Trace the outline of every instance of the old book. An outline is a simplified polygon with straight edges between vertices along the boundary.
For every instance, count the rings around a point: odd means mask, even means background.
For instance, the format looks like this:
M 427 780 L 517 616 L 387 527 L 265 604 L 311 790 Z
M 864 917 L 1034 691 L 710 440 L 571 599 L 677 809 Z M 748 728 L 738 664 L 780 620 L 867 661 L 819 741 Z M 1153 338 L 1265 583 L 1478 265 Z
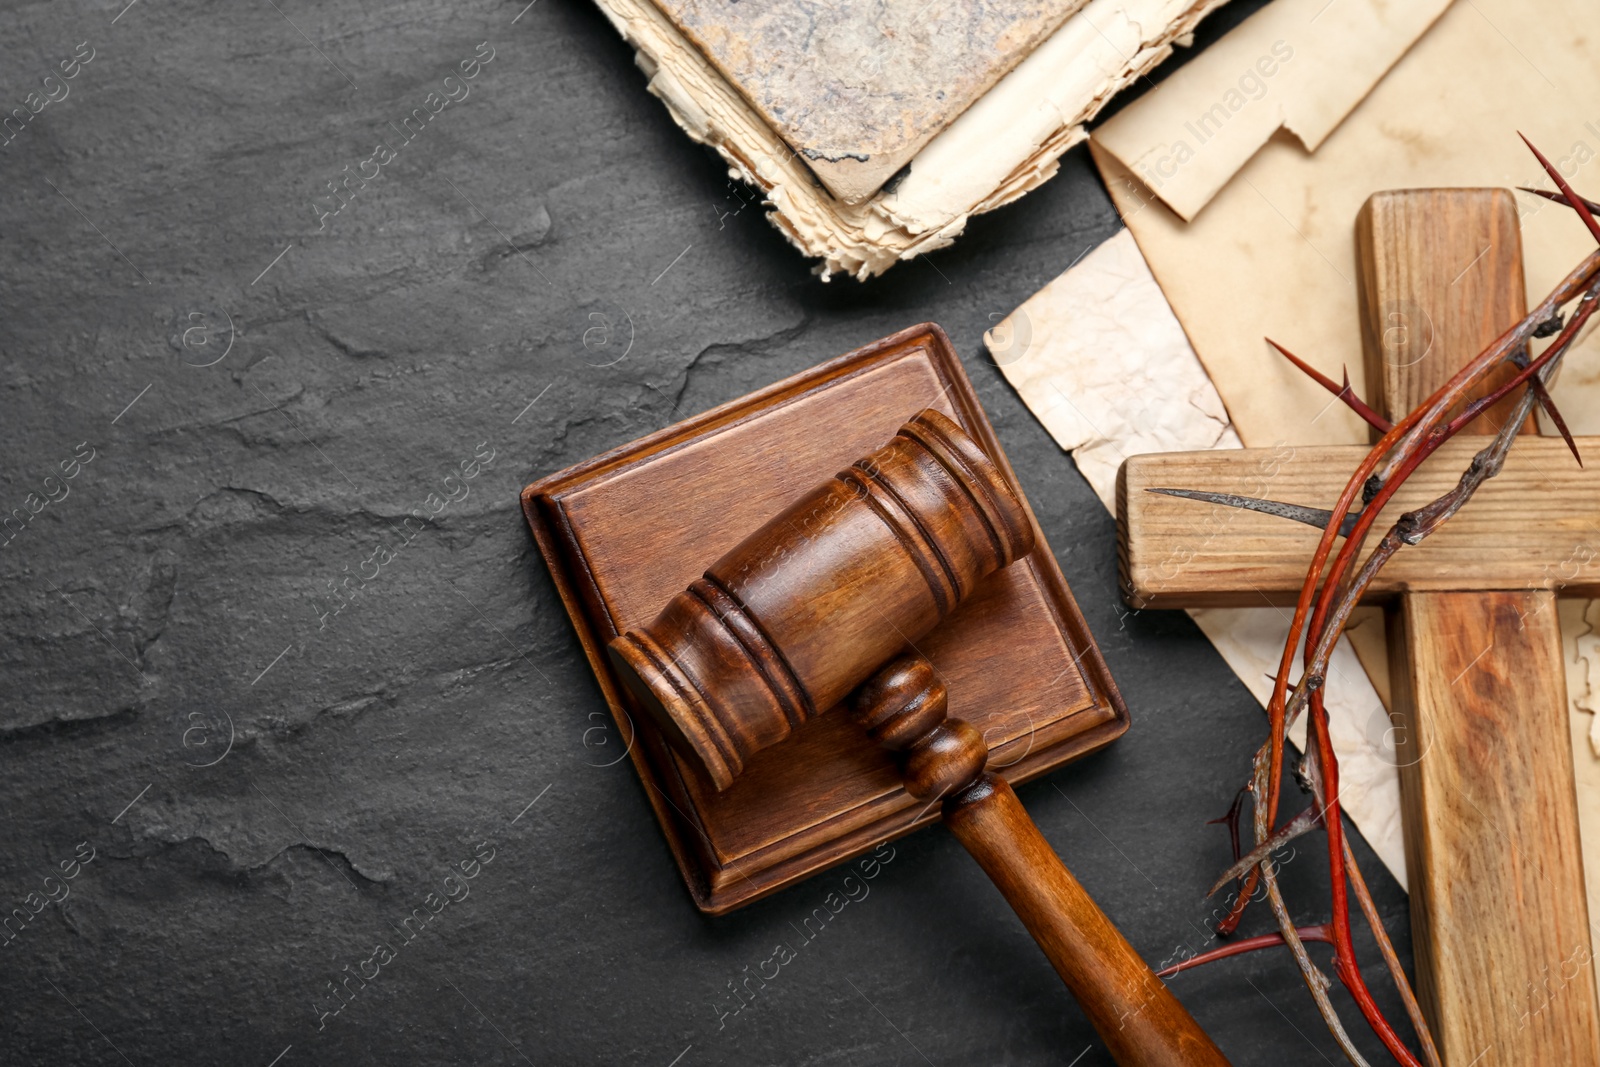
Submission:
M 933 5 L 921 0 L 888 0 L 872 5 L 681 0 L 596 0 L 634 49 L 655 93 L 689 136 L 716 149 L 733 176 L 756 187 L 772 222 L 805 254 L 817 258 L 823 278 L 839 272 L 862 278 L 881 273 L 895 262 L 949 245 L 970 217 L 1014 200 L 1054 175 L 1060 155 L 1085 137 L 1084 126 L 1111 97 L 1163 60 L 1221 0 L 1030 0 L 1009 4 L 972 0 Z

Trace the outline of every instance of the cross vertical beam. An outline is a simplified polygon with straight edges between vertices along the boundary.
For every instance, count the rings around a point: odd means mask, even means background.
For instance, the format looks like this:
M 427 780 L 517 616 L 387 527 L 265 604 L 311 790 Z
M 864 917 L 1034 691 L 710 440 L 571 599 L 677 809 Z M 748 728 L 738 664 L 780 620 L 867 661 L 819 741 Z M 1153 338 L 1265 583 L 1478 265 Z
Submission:
M 1547 589 L 1472 589 L 1466 572 L 1460 589 L 1404 592 L 1388 607 L 1390 663 L 1400 763 L 1418 993 L 1446 1065 L 1600 1064 L 1600 1032 L 1573 776 L 1562 648 L 1554 591 Z M 1503 189 L 1386 191 L 1368 200 L 1356 223 L 1368 402 L 1392 421 L 1404 416 L 1526 312 L 1518 219 L 1512 195 Z M 1480 433 L 1494 433 L 1506 418 L 1511 397 L 1474 424 Z

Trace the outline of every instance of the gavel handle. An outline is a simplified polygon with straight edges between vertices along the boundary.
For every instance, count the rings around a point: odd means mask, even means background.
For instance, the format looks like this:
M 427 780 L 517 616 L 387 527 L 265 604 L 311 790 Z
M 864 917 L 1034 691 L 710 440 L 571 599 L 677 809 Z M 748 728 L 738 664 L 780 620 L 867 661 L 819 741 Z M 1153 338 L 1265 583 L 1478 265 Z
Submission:
M 851 699 L 856 719 L 879 744 L 902 753 L 902 775 L 909 793 L 920 798 L 942 797 L 943 821 L 994 882 L 1071 991 L 1117 1063 L 1123 1067 L 1228 1067 L 1227 1059 L 1066 868 L 1005 780 L 984 771 L 988 753 L 982 735 L 966 721 L 947 718 L 945 686 L 930 663 L 920 655 L 905 655 L 891 662 L 865 683 Z
M 976 783 L 944 801 L 943 821 L 996 885 L 1050 961 L 1118 1063 L 1127 1067 L 1227 1066 L 1228 1061 L 1174 995 L 1143 960 L 1064 865 L 1004 779 L 985 773 Z

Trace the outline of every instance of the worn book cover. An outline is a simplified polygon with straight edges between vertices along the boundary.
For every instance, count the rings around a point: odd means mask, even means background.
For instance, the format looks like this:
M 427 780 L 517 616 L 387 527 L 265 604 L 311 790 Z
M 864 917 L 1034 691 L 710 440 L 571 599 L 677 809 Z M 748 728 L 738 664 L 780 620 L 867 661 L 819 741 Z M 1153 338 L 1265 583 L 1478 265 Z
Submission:
M 870 5 L 742 0 L 595 0 L 635 49 L 650 86 L 686 133 L 720 153 L 734 178 L 746 181 L 773 223 L 805 254 L 819 259 L 819 273 L 870 277 L 907 258 L 950 245 L 971 216 L 1008 203 L 1054 175 L 1060 155 L 1085 137 L 1084 126 L 1110 98 L 1162 61 L 1221 0 L 950 0 L 886 0 Z

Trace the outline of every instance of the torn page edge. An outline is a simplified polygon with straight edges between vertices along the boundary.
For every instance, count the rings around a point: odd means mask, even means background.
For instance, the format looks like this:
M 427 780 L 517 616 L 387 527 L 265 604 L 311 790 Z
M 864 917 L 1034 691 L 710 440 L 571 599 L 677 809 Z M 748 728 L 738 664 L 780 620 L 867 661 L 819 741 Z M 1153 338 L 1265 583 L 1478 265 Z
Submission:
M 989 353 L 1047 431 L 1071 457 L 1107 510 L 1115 512 L 1115 484 L 1120 463 L 1131 453 L 1242 447 L 1219 396 L 1151 273 L 1130 232 L 1124 229 L 1055 279 L 984 335 Z M 1327 702 L 1332 740 L 1341 761 L 1341 803 L 1363 836 L 1403 888 L 1407 884 L 1395 738 L 1386 707 L 1347 638 L 1343 638 L 1331 659 Z M 1269 700 L 1288 625 L 1287 617 L 1274 608 L 1192 610 L 1189 614 L 1234 673 L 1262 706 Z M 1303 751 L 1304 723 L 1290 738 Z
M 1279 129 L 1293 135 L 1309 153 L 1317 149 L 1449 7 L 1449 0 L 1393 5 L 1373 0 L 1353 0 L 1331 7 L 1323 0 L 1282 0 L 1258 12 L 1095 132 L 1096 143 L 1116 158 L 1153 194 L 1185 221 L 1191 221 Z
M 1137 51 L 1124 73 L 1107 79 L 1095 96 L 1065 117 L 1039 98 L 1011 99 L 1037 80 L 1042 46 L 997 83 L 978 104 L 999 93 L 1007 103 L 988 106 L 1020 113 L 1032 108 L 1050 117 L 1003 152 L 993 150 L 994 129 L 964 115 L 921 150 L 895 191 L 853 206 L 830 197 L 810 169 L 650 0 L 596 0 L 602 11 L 636 52 L 639 65 L 650 79 L 649 88 L 667 107 L 675 122 L 695 141 L 713 147 L 728 165 L 730 175 L 761 189 L 771 209 L 767 218 L 804 254 L 821 259 L 820 274 L 846 273 L 862 280 L 887 270 L 894 262 L 945 247 L 963 230 L 969 217 L 1011 202 L 1056 174 L 1058 157 L 1086 136 L 1082 126 L 1110 97 L 1170 54 L 1172 40 L 1191 33 L 1196 23 L 1225 0 L 1097 0 L 1069 19 L 1049 40 L 1071 30 L 1080 36 L 1097 22 L 1080 23 L 1086 16 L 1109 25 L 1119 19 L 1134 25 L 1162 25 L 1164 29 Z M 997 185 L 968 175 L 952 187 L 931 161 L 942 158 L 966 161 L 981 158 L 1001 175 Z M 1176 8 L 1181 12 L 1176 21 L 1160 19 L 1160 13 Z M 1042 62 L 1061 63 L 1052 50 Z M 895 210 L 883 206 L 890 195 L 896 198 Z

